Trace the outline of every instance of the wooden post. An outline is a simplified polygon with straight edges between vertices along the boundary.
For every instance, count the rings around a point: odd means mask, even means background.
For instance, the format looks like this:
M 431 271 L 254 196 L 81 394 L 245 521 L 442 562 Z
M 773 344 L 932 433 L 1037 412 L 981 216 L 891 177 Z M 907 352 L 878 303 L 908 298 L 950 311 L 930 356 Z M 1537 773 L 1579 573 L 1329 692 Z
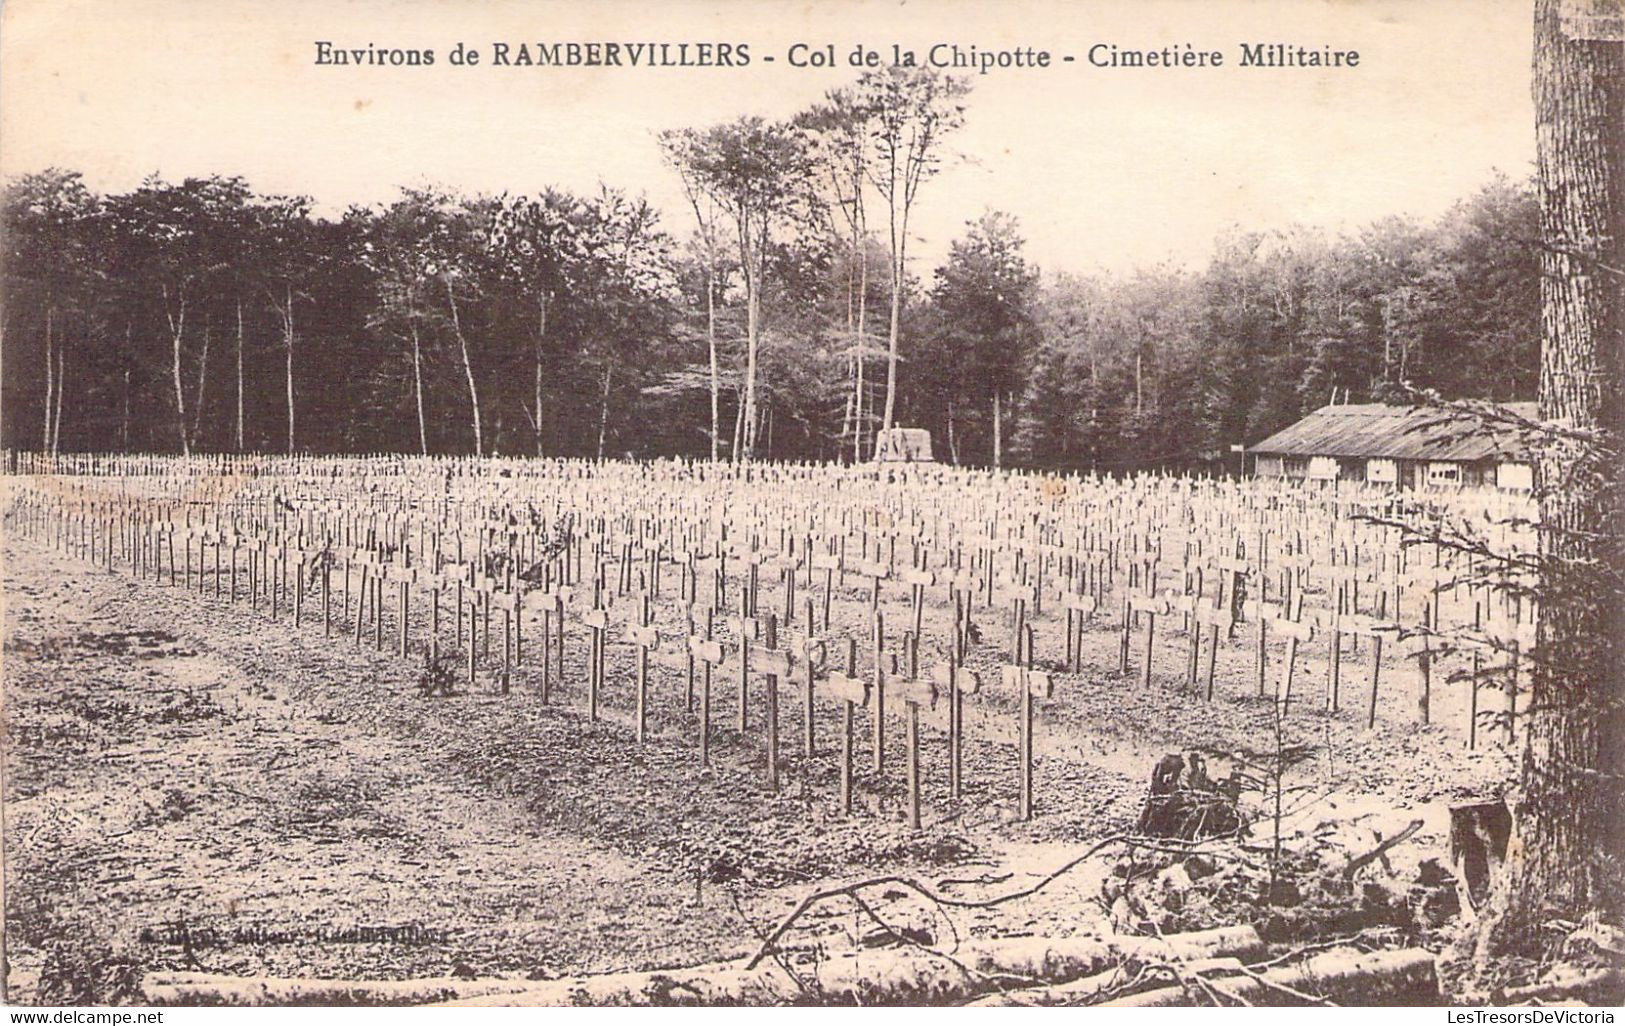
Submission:
M 737 728 L 742 738 L 748 730 L 748 704 L 751 643 L 757 634 L 760 624 L 758 620 L 742 611 L 740 615 L 730 618 L 730 627 L 736 635 L 739 648 L 737 687 Z M 741 609 L 748 607 L 749 594 L 747 590 L 741 593 Z
M 935 665 L 931 671 L 931 679 L 939 694 L 946 694 L 948 701 L 949 735 L 949 793 L 952 798 L 960 798 L 962 787 L 963 749 L 963 697 L 978 690 L 980 683 L 977 674 L 959 665 L 959 655 L 956 646 L 950 645 L 948 663 Z
M 1018 737 L 1020 786 L 1018 814 L 1023 821 L 1032 819 L 1034 805 L 1033 787 L 1034 777 L 1034 697 L 1050 697 L 1054 689 L 1049 674 L 1031 669 L 1033 654 L 1030 626 L 1023 644 L 1017 647 L 1026 649 L 1021 658 L 1003 667 L 1004 686 L 1017 689 L 1019 704 Z
M 1126 677 L 1129 672 L 1132 621 L 1133 617 L 1133 597 L 1125 597 L 1123 601 L 1120 631 L 1119 660 L 1119 674 Z
M 607 612 L 601 607 L 595 607 L 582 616 L 582 622 L 590 631 L 589 671 L 588 678 L 588 704 L 589 720 L 594 721 L 598 719 L 604 660 L 603 655 L 605 635 L 608 625 Z
M 884 671 L 883 665 L 885 636 L 884 629 L 884 614 L 879 608 L 871 608 L 871 617 L 873 656 L 872 730 L 873 742 L 873 768 L 876 773 L 883 772 L 885 747 L 884 717 L 885 709 Z
M 823 668 L 827 658 L 826 642 L 814 636 L 814 605 L 812 597 L 805 599 L 805 616 L 806 632 L 800 652 L 805 666 L 804 688 L 802 713 L 804 733 L 803 738 L 803 757 L 810 760 L 815 756 L 815 697 L 816 675 Z
M 724 653 L 721 644 L 712 639 L 714 610 L 708 607 L 706 611 L 704 636 L 689 635 L 687 646 L 692 658 L 698 660 L 703 666 L 700 699 L 699 738 L 700 762 L 702 767 L 709 767 L 709 732 L 713 668 L 723 660 Z
M 659 645 L 658 633 L 651 624 L 649 595 L 645 592 L 639 599 L 638 621 L 634 629 L 628 632 L 628 637 L 638 648 L 636 708 L 636 740 L 640 743 L 645 742 L 647 728 L 648 674 L 650 649 Z
M 827 679 L 829 693 L 842 704 L 841 731 L 840 802 L 843 815 L 850 815 L 852 807 L 854 764 L 854 719 L 856 706 L 867 704 L 870 684 L 857 677 L 857 640 L 849 637 L 847 647 L 846 673 L 830 673 Z
M 1367 729 L 1374 727 L 1377 710 L 1380 670 L 1383 646 L 1383 635 L 1376 632 L 1373 636 L 1373 653 L 1370 677 L 1370 690 Z
M 1149 688 L 1152 681 L 1152 669 L 1155 628 L 1157 617 L 1168 612 L 1168 604 L 1166 600 L 1150 596 L 1132 596 L 1128 602 L 1127 611 L 1143 615 L 1146 624 L 1141 679 L 1142 687 Z
M 475 635 L 478 623 L 471 607 L 468 618 L 467 655 L 467 679 L 471 690 L 476 680 L 476 640 Z M 358 631 L 359 627 L 359 606 L 358 608 Z M 470 603 L 474 598 L 470 596 Z
M 767 782 L 770 789 L 777 792 L 779 786 L 779 741 L 778 690 L 781 679 L 789 677 L 792 661 L 788 652 L 778 649 L 778 620 L 776 614 L 769 612 L 765 626 L 764 648 L 756 655 L 765 672 L 766 688 L 766 736 Z
M 1274 621 L 1273 626 L 1288 638 L 1282 682 L 1278 692 L 1278 698 L 1283 716 L 1289 708 L 1294 680 L 1296 660 L 1300 643 L 1307 643 L 1313 639 L 1314 631 L 1312 625 L 1300 621 L 1302 600 L 1301 591 L 1293 595 L 1294 615 L 1290 618 Z

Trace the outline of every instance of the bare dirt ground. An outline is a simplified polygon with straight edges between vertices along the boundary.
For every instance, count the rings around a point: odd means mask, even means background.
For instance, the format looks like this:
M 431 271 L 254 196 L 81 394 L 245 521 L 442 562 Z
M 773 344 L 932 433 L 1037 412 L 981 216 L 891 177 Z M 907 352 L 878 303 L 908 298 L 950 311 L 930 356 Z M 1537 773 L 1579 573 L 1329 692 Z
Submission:
M 1061 676 L 1039 716 L 1037 819 L 1017 822 L 1014 698 L 991 686 L 966 706 L 966 795 L 948 800 L 942 710 L 925 715 L 924 829 L 909 830 L 903 818 L 902 717 L 889 715 L 886 771 L 871 773 L 868 714 L 858 715 L 858 809 L 847 819 L 836 808 L 835 709 L 819 704 L 819 757 L 803 763 L 795 687 L 782 692 L 784 781 L 777 795 L 764 786 L 759 704 L 743 737 L 734 728 L 733 681 L 715 685 L 713 768 L 701 769 L 680 676 L 655 672 L 649 743 L 633 740 L 631 649 L 612 647 L 602 720 L 585 716 L 584 635 L 570 634 L 564 683 L 544 707 L 531 666 L 502 695 L 490 675 L 448 697 L 423 697 L 415 667 L 384 651 L 249 610 L 7 541 L 4 549 L 5 922 L 14 995 L 71 972 L 88 946 L 105 945 L 135 969 L 186 969 L 250 975 L 382 978 L 494 974 L 532 977 L 712 961 L 753 951 L 759 934 L 813 887 L 888 871 L 979 894 L 1022 887 L 1095 841 L 1134 826 L 1151 766 L 1168 751 L 1262 749 L 1274 743 L 1270 702 L 1252 697 L 1244 640 L 1223 654 L 1218 701 L 1181 693 L 1178 646 L 1159 652 L 1155 687 L 1103 673 Z M 1442 854 L 1450 799 L 1497 793 L 1512 771 L 1502 748 L 1465 752 L 1459 731 L 1415 727 L 1397 713 L 1368 732 L 1356 713 L 1325 717 L 1308 675 L 1303 705 L 1286 730 L 1317 753 L 1289 776 L 1307 830 L 1322 820 L 1360 821 L 1383 834 L 1420 817 L 1414 852 Z M 1036 897 L 964 917 L 955 927 L 968 933 L 1063 934 L 1095 928 L 1108 917 L 1102 868 L 1068 875 Z M 1105 625 L 1088 634 L 1085 666 L 1115 664 L 1117 635 Z M 862 623 L 863 597 L 852 590 L 837 605 L 836 625 Z M 990 640 L 971 660 L 994 682 L 998 648 Z M 861 932 L 852 916 L 825 922 L 830 931 Z M 945 610 L 928 613 L 928 635 L 944 633 Z M 996 613 L 982 616 L 987 635 L 1001 635 Z

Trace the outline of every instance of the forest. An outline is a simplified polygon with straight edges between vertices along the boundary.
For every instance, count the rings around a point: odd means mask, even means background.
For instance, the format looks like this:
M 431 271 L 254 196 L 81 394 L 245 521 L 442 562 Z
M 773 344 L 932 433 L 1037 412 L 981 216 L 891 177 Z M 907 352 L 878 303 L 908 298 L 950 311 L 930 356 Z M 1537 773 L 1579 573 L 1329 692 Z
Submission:
M 1235 469 L 1231 444 L 1252 442 L 1326 403 L 1402 399 L 1413 387 L 1462 398 L 1530 399 L 1538 381 L 1538 207 L 1529 182 L 1497 176 L 1435 219 L 1395 215 L 1363 226 L 1232 227 L 1215 240 L 1205 268 L 1166 264 L 1122 270 L 1039 268 L 1026 257 L 1020 222 L 1001 210 L 972 210 L 942 264 L 927 271 L 911 262 L 911 212 L 948 160 L 952 134 L 976 113 L 968 83 L 930 69 L 875 69 L 783 122 L 752 117 L 665 130 L 657 139 L 690 209 L 658 212 L 644 197 L 608 182 L 586 196 L 548 187 L 485 196 L 420 186 L 327 217 L 313 197 L 264 194 L 235 174 L 145 180 L 128 192 L 97 194 L 77 171 L 50 167 L 4 184 L 3 445 L 13 449 L 173 452 L 373 452 L 803 460 L 868 459 L 877 430 L 891 424 L 931 429 L 938 458 L 952 463 L 1097 471 Z

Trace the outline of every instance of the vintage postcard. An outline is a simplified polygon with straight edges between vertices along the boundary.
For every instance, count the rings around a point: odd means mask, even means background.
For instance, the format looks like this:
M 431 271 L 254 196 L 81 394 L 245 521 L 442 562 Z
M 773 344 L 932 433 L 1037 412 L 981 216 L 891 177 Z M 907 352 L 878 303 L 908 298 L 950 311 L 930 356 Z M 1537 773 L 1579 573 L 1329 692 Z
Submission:
M 0 337 L 4 998 L 11 1006 L 131 1008 L 156 1023 L 191 1006 L 520 1005 L 1127 1006 L 1183 1009 L 1385 1005 L 1483 1023 L 1484 1006 L 1577 1006 L 1540 1022 L 1608 1023 L 1625 993 L 1625 668 L 1620 501 L 1625 257 L 1625 61 L 1620 0 L 728 0 L 10 0 L 0 12 Z

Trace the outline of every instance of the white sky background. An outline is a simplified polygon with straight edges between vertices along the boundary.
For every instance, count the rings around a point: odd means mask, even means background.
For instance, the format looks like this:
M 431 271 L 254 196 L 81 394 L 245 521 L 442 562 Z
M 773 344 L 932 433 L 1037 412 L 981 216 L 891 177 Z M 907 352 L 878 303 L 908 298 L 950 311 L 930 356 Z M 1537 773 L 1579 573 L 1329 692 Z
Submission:
M 891 44 L 1049 48 L 1052 67 L 976 75 L 965 128 L 948 145 L 966 158 L 923 187 L 917 213 L 914 273 L 927 277 L 965 221 L 992 207 L 1020 218 L 1032 260 L 1048 270 L 1125 270 L 1167 259 L 1199 267 L 1223 227 L 1352 226 L 1394 213 L 1433 217 L 1486 181 L 1495 168 L 1520 177 L 1532 168 L 1534 138 L 1528 74 L 1531 14 L 1527 0 L 1168 0 L 982 3 L 735 0 L 594 3 L 451 0 L 8 0 L 0 24 L 0 175 L 7 177 L 56 165 L 82 170 L 94 189 L 120 192 L 155 170 L 171 180 L 210 173 L 241 174 L 259 191 L 310 194 L 324 213 L 389 199 L 400 184 L 440 183 L 467 191 L 593 190 L 599 181 L 649 195 L 676 235 L 690 229 L 677 179 L 662 163 L 655 137 L 662 128 L 709 124 L 749 113 L 784 117 L 857 75 L 855 68 L 791 69 L 783 55 L 792 42 L 835 43 L 840 60 L 859 42 L 888 52 Z M 453 45 L 537 41 L 746 41 L 754 58 L 748 68 L 453 68 L 446 59 Z M 1083 54 L 1096 41 L 1146 49 L 1187 42 L 1226 53 L 1222 70 L 1092 69 Z M 1360 50 L 1361 66 L 1350 71 L 1237 68 L 1241 41 Z M 433 47 L 433 68 L 315 67 L 316 39 L 342 46 Z

